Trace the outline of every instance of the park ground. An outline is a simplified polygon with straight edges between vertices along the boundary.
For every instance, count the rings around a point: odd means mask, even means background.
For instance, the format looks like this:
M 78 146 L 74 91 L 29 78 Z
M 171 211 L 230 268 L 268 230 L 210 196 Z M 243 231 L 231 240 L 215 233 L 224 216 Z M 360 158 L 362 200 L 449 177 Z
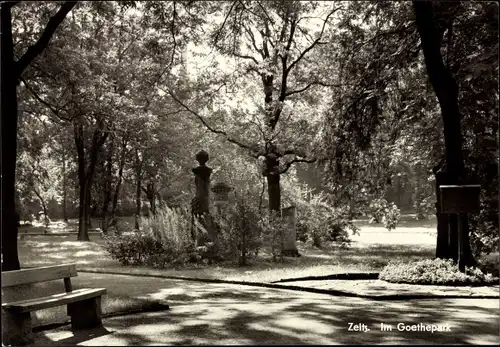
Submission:
M 369 277 L 382 269 L 388 261 L 433 258 L 435 243 L 435 220 L 415 221 L 409 218 L 403 220 L 396 230 L 390 231 L 362 220 L 355 222 L 361 229 L 359 235 L 353 236 L 353 246 L 347 250 L 329 247 L 318 249 L 298 244 L 303 257 L 278 264 L 264 261 L 242 268 L 234 266 L 209 266 L 185 269 L 153 269 L 141 267 L 124 267 L 106 255 L 99 236 L 93 236 L 90 243 L 75 242 L 74 237 L 30 236 L 19 242 L 22 267 L 77 262 L 79 275 L 74 281 L 74 287 L 106 287 L 109 294 L 103 299 L 104 328 L 75 334 L 68 329 L 64 307 L 37 312 L 35 319 L 38 333 L 36 343 L 42 345 L 137 345 L 160 344 L 270 344 L 295 343 L 299 344 L 376 343 L 475 343 L 492 344 L 498 342 L 499 326 L 499 310 L 498 287 L 464 287 L 420 286 L 391 284 Z M 397 330 L 397 323 L 449 325 L 451 332 L 401 332 Z M 372 330 L 366 332 L 348 331 L 349 323 L 362 323 Z M 357 274 L 360 280 L 330 279 L 336 274 Z M 394 331 L 380 331 L 380 323 L 392 324 Z

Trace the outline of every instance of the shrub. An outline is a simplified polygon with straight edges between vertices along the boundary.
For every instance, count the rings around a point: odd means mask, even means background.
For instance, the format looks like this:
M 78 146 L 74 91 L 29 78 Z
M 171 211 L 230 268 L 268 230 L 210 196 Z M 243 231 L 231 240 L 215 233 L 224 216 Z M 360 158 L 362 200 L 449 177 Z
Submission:
M 479 257 L 478 256 L 478 261 L 479 265 L 478 266 L 483 272 L 490 273 L 494 276 L 500 276 L 500 257 L 498 253 L 494 254 L 490 254 L 486 255 L 486 254 Z
M 395 229 L 400 219 L 400 211 L 398 207 L 393 203 L 389 204 L 388 205 L 384 211 L 384 216 L 382 217 L 382 221 L 385 227 L 389 230 Z
M 338 244 L 342 247 L 347 247 L 350 243 L 350 238 L 349 231 L 353 234 L 358 233 L 359 229 L 353 223 L 348 208 L 336 208 L 330 205 L 325 196 L 321 194 L 312 196 L 309 200 L 298 205 L 297 239 L 310 243 L 316 247 L 321 247 L 324 242 L 334 242 Z
M 165 207 L 157 209 L 156 214 L 148 217 L 141 217 L 141 225 L 143 231 L 153 234 L 155 238 L 164 244 L 168 244 L 172 248 L 179 250 L 191 245 L 194 241 L 191 232 L 191 214 L 188 208 L 184 207 L 175 209 L 165 206 Z
M 287 226 L 287 222 L 274 211 L 263 217 L 261 221 L 262 239 L 263 244 L 270 247 L 272 256 L 274 262 L 278 261 L 283 262 L 284 260 L 284 255 L 282 251 L 284 248 L 284 239 L 286 231 Z
M 105 238 L 105 248 L 112 258 L 117 260 L 124 265 L 146 265 L 161 268 L 171 265 L 182 265 L 188 262 L 193 262 L 200 261 L 201 257 L 194 247 L 194 242 L 191 236 L 191 227 L 189 217 L 189 213 L 187 209 L 171 209 L 167 207 L 158 210 L 155 216 L 142 218 L 141 223 L 142 227 L 142 231 L 127 235 L 117 236 L 109 236 Z
M 470 214 L 469 216 L 471 235 L 470 241 L 475 256 L 479 257 L 493 253 L 500 253 L 500 240 L 498 214 L 498 207 L 496 208 L 496 212 L 492 213 L 491 209 L 487 208 L 485 203 L 481 203 L 481 210 L 479 214 Z
M 432 195 L 424 198 L 420 200 L 416 200 L 414 203 L 414 208 L 416 212 L 416 219 L 419 220 L 425 219 L 430 215 L 434 214 L 436 209 L 435 204 L 435 197 Z
M 395 229 L 400 219 L 400 210 L 393 202 L 389 203 L 385 199 L 381 198 L 371 200 L 368 210 L 369 223 L 383 223 L 385 227 L 389 230 Z
M 382 219 L 384 215 L 384 211 L 387 205 L 387 201 L 384 199 L 373 199 L 370 203 L 368 208 L 368 212 L 367 214 L 369 218 L 369 222 L 370 224 L 375 223 L 381 223 Z
M 136 233 L 131 235 L 117 236 L 109 236 L 105 237 L 105 248 L 112 258 L 117 260 L 124 265 L 141 265 L 147 263 L 151 257 L 155 257 L 156 255 L 165 253 L 162 243 L 155 239 L 155 238 L 152 234 Z
M 451 259 L 445 260 L 437 258 L 438 259 L 428 259 L 410 263 L 395 262 L 391 262 L 380 272 L 379 279 L 394 283 L 424 284 L 441 285 L 481 285 L 497 283 L 498 279 L 489 274 L 485 275 L 479 268 L 466 268 L 465 273 L 459 271 L 458 267 Z
M 235 201 L 231 204 L 222 210 L 220 214 L 215 215 L 214 219 L 218 229 L 218 233 L 217 252 L 221 258 L 229 260 L 236 261 L 241 265 L 245 265 L 248 259 L 257 255 L 262 243 L 261 241 L 262 227 L 259 216 L 258 211 L 254 208 L 240 195 L 236 195 Z

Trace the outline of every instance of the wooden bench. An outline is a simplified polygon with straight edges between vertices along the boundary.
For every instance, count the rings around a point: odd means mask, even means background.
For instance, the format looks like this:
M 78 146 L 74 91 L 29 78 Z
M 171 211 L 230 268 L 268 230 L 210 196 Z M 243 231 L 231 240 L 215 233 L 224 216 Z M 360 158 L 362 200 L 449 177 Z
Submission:
M 67 305 L 67 312 L 71 319 L 71 330 L 85 329 L 102 326 L 101 313 L 101 296 L 107 293 L 105 288 L 90 288 L 72 290 L 71 277 L 77 276 L 76 264 L 66 264 L 64 265 L 50 266 L 2 272 L 1 276 L 3 288 L 50 281 L 64 279 L 65 292 L 39 298 L 8 302 L 2 302 L 2 339 L 4 345 L 25 345 L 33 342 L 33 337 L 30 312 L 53 307 Z
M 76 236 L 79 234 L 76 232 L 49 232 L 48 230 L 44 230 L 44 232 L 28 232 L 28 230 L 19 230 L 19 236 L 20 240 L 22 240 L 27 236 Z M 99 235 L 102 239 L 104 234 L 102 231 L 101 231 L 88 231 L 88 235 L 90 236 L 95 235 Z

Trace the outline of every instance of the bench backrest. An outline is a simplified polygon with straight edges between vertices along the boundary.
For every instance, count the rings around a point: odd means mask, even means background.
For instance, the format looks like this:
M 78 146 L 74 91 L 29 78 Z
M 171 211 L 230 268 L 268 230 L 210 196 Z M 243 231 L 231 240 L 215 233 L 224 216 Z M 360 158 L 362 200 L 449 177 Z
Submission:
M 1 274 L 2 284 L 1 283 L 2 288 L 26 284 L 43 282 L 60 279 L 64 279 L 66 290 L 71 292 L 71 286 L 70 277 L 77 277 L 76 264 L 62 264 L 64 265 L 49 266 L 2 272 Z

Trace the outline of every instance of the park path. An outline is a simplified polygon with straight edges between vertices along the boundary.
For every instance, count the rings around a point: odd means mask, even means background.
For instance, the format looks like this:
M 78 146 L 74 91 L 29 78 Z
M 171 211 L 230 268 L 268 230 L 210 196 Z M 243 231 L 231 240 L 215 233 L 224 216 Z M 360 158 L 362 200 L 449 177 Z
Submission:
M 87 331 L 74 335 L 67 326 L 37 333 L 34 345 L 97 345 L 101 346 L 203 344 L 389 344 L 497 344 L 499 334 L 498 299 L 425 299 L 402 301 L 375 301 L 366 299 L 341 297 L 312 293 L 228 284 L 214 284 L 189 281 L 117 275 L 79 274 L 74 284 L 95 286 L 101 276 L 103 281 L 115 281 L 119 286 L 113 286 L 113 293 L 164 300 L 170 305 L 170 310 L 158 312 L 134 314 L 103 319 L 104 328 Z M 449 326 L 451 331 L 428 332 L 424 331 L 399 332 L 397 328 L 398 323 L 409 325 L 422 323 Z M 350 323 L 366 325 L 371 331 L 348 331 Z M 392 331 L 380 331 L 380 323 L 392 324 Z

